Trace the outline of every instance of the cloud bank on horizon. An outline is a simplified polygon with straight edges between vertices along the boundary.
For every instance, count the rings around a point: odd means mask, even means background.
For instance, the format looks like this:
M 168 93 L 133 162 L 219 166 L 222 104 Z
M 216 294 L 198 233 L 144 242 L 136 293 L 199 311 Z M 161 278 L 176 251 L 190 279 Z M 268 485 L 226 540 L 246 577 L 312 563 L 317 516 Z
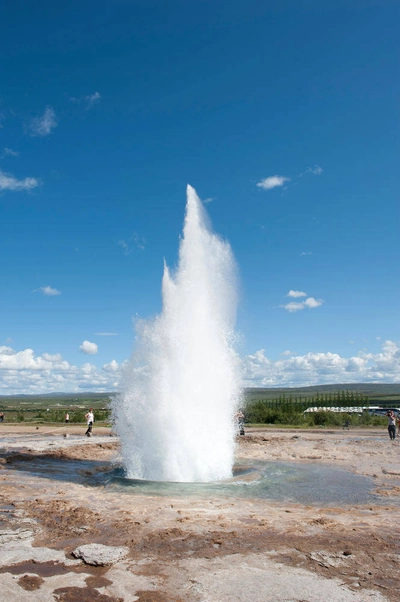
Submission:
M 332 352 L 308 353 L 301 356 L 289 351 L 282 352 L 283 359 L 272 360 L 267 357 L 263 349 L 242 358 L 242 366 L 244 387 L 289 387 L 362 382 L 387 383 L 400 382 L 400 348 L 397 343 L 388 340 L 383 343 L 380 353 L 373 353 L 363 350 L 350 357 L 346 358 Z M 117 390 L 121 371 L 126 362 L 119 364 L 114 360 L 104 364 L 100 368 L 88 362 L 80 366 L 72 364 L 62 358 L 61 354 L 47 354 L 36 355 L 32 349 L 16 351 L 9 346 L 0 346 L 0 395 L 45 393 L 55 391 L 61 392 L 88 391 L 111 392 Z M 82 352 L 90 354 L 97 354 L 97 345 L 85 340 L 81 346 Z

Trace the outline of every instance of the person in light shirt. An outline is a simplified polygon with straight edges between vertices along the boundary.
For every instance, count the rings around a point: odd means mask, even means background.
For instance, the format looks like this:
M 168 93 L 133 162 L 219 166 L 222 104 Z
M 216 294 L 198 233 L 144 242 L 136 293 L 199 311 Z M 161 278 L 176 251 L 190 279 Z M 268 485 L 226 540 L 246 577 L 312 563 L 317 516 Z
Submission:
M 85 433 L 85 435 L 89 437 L 92 436 L 92 428 L 94 420 L 94 417 L 93 410 L 91 407 L 88 412 L 85 414 L 85 418 L 87 422 L 87 429 Z
M 388 419 L 388 429 L 389 435 L 391 440 L 394 440 L 396 436 L 396 418 L 394 413 L 392 410 L 388 410 L 386 414 Z

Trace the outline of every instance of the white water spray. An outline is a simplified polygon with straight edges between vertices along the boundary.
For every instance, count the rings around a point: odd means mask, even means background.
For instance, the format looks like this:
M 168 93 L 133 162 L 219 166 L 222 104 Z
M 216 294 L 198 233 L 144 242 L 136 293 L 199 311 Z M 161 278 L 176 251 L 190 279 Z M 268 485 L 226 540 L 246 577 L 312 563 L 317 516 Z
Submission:
M 232 347 L 237 303 L 235 262 L 229 245 L 209 230 L 205 211 L 194 189 L 188 185 L 185 224 L 179 252 L 179 266 L 173 276 L 165 264 L 162 284 L 163 312 L 153 320 L 141 321 L 137 324 L 137 348 L 122 377 L 121 392 L 115 399 L 113 405 L 114 422 L 121 441 L 123 460 L 128 477 L 159 481 L 205 482 L 231 477 L 234 457 L 235 435 L 234 413 L 241 398 L 240 378 L 237 357 Z

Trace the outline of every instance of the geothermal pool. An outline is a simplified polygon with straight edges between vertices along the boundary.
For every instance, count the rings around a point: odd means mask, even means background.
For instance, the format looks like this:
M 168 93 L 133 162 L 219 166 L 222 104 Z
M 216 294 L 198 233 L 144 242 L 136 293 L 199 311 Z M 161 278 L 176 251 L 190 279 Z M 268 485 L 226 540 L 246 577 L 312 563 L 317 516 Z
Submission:
M 176 483 L 145 481 L 125 478 L 119 468 L 109 475 L 108 487 L 131 494 L 140 494 L 166 496 L 193 496 L 202 497 L 213 496 L 263 499 L 275 502 L 296 503 L 308 505 L 322 505 L 326 506 L 377 503 L 378 497 L 372 493 L 374 486 L 372 479 L 327 466 L 276 462 L 260 462 L 247 465 L 242 464 L 234 465 L 233 472 L 237 475 L 224 481 L 208 483 Z
M 231 478 L 206 483 L 153 481 L 127 478 L 124 467 L 120 463 L 86 460 L 60 458 L 45 454 L 38 456 L 22 451 L 9 459 L 10 468 L 19 473 L 24 473 L 24 479 L 44 478 L 49 480 L 75 483 L 90 488 L 102 488 L 109 491 L 131 496 L 139 495 L 150 496 L 206 499 L 207 497 L 228 499 L 232 498 L 265 499 L 266 501 L 328 506 L 378 503 L 378 496 L 373 494 L 374 484 L 373 479 L 352 473 L 346 470 L 322 464 L 277 462 L 237 458 L 233 468 L 233 474 Z M 77 442 L 81 442 L 82 437 L 76 437 Z

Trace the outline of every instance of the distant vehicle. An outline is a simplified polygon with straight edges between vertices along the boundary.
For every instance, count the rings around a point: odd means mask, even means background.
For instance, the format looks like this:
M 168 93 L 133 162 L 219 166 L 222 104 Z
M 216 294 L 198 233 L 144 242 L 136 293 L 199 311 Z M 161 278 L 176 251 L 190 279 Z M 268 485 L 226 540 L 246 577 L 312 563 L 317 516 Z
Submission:
M 367 406 L 342 407 L 337 406 L 333 407 L 333 406 L 328 407 L 322 406 L 324 407 L 320 407 L 314 406 L 316 407 L 310 407 L 303 411 L 304 414 L 308 413 L 321 412 L 346 413 L 358 414 L 361 415 L 364 411 L 368 409 Z
M 396 416 L 400 413 L 400 408 L 388 408 L 386 407 L 384 408 L 380 406 L 370 406 L 367 410 L 369 414 L 379 416 L 385 416 L 388 411 L 392 411 L 394 412 Z
M 400 408 L 386 408 L 379 406 L 357 406 L 353 407 L 310 407 L 305 410 L 303 414 L 323 411 L 327 412 L 340 413 L 344 413 L 357 414 L 362 415 L 362 413 L 366 412 L 371 415 L 380 416 L 385 416 L 388 410 L 392 410 L 396 416 L 400 413 Z

